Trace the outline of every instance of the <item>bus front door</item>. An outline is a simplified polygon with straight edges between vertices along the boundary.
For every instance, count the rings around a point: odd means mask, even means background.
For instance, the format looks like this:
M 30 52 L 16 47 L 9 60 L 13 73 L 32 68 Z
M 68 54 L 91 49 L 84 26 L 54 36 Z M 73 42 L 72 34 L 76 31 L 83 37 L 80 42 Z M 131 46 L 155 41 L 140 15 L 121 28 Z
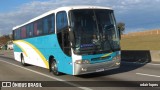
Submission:
M 58 41 L 62 51 L 63 52 L 59 53 L 58 57 L 59 55 L 58 59 L 59 57 L 59 65 L 58 66 L 60 67 L 59 70 L 68 74 L 72 74 L 73 72 L 73 68 L 72 70 L 73 65 L 72 65 L 71 50 L 69 38 L 69 33 L 68 28 L 67 30 L 63 30 L 60 32 L 58 32 L 57 37 L 58 37 Z

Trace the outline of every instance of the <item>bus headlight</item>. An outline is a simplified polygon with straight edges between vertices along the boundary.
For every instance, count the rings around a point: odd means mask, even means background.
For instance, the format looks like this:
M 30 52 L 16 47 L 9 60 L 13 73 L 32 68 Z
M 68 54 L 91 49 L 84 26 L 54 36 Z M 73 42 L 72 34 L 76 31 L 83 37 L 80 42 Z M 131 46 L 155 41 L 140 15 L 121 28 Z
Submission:
M 88 60 L 76 60 L 76 62 L 74 63 L 79 64 L 90 64 L 90 61 Z
M 121 56 L 119 55 L 118 55 L 114 57 L 113 60 L 121 60 Z

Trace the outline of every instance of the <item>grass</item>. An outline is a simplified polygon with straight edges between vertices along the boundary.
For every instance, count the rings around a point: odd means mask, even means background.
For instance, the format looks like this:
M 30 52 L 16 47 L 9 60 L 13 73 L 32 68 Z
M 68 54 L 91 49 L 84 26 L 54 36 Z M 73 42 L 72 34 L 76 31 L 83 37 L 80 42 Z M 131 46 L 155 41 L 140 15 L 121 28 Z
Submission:
M 144 36 L 135 36 L 123 37 L 121 40 L 121 49 L 124 50 L 160 50 L 160 35 L 148 35 Z

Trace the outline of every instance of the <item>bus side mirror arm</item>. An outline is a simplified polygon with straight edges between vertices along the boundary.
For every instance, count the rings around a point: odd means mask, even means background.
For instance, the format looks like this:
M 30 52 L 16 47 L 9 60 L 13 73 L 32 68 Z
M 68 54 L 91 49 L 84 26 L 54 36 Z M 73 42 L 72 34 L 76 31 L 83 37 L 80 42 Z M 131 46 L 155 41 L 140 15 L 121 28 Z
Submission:
M 118 28 L 119 39 L 121 40 L 121 30 Z
M 74 38 L 73 31 L 69 31 L 69 39 L 72 43 L 74 40 Z
M 74 35 L 73 31 L 69 31 L 69 39 L 72 44 L 71 48 L 72 47 L 74 46 Z

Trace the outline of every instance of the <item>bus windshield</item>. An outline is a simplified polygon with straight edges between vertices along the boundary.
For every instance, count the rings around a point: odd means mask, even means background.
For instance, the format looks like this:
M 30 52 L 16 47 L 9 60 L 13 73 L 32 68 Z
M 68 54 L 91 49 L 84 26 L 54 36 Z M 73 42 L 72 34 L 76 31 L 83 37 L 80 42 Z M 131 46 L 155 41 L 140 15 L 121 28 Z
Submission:
M 118 33 L 114 16 L 113 11 L 114 10 L 100 9 L 82 9 L 80 10 L 71 10 L 70 13 L 70 20 L 71 30 L 73 30 L 74 34 L 75 41 L 74 42 L 74 48 L 73 48 L 75 53 L 80 54 L 85 54 L 104 53 L 116 51 L 120 50 L 120 45 Z

